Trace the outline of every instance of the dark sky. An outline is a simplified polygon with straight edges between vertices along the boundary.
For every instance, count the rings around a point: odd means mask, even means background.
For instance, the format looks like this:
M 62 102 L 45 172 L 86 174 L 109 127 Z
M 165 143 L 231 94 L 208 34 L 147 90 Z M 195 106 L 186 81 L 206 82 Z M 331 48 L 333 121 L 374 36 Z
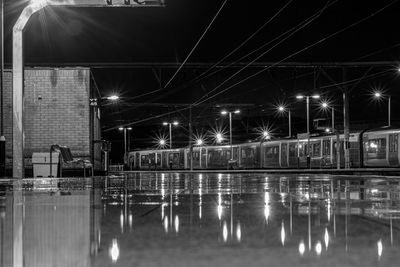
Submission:
M 303 130 L 305 113 L 304 103 L 295 102 L 293 96 L 299 92 L 309 93 L 317 92 L 332 100 L 337 109 L 342 109 L 341 92 L 333 83 L 341 83 L 344 79 L 351 82 L 347 84 L 351 89 L 351 120 L 355 123 L 384 121 L 386 117 L 386 103 L 370 103 L 369 92 L 374 88 L 382 88 L 393 97 L 393 120 L 399 120 L 400 84 L 395 62 L 400 61 L 400 36 L 397 25 L 400 12 L 400 1 L 361 1 L 335 0 L 249 1 L 228 0 L 218 16 L 188 61 L 193 67 L 183 68 L 172 82 L 163 89 L 177 68 L 161 68 L 157 63 L 181 63 L 192 49 L 209 24 L 224 1 L 218 0 L 166 0 L 166 8 L 47 8 L 32 18 L 25 32 L 25 59 L 29 64 L 55 66 L 72 65 L 93 66 L 93 75 L 102 93 L 106 95 L 114 91 L 119 92 L 123 98 L 118 105 L 107 106 L 103 118 L 104 136 L 118 145 L 121 141 L 119 133 L 111 129 L 121 124 L 133 123 L 134 130 L 132 134 L 134 147 L 152 146 L 151 139 L 156 134 L 165 132 L 160 123 L 166 119 L 177 119 L 187 121 L 188 111 L 175 112 L 180 108 L 170 103 L 190 104 L 201 98 L 222 90 L 226 91 L 204 102 L 207 106 L 198 106 L 193 110 L 196 129 L 208 129 L 213 125 L 222 123 L 217 106 L 228 103 L 247 104 L 242 115 L 235 120 L 237 139 L 254 138 L 252 129 L 258 125 L 273 123 L 278 135 L 286 130 L 286 119 L 274 116 L 273 104 L 280 101 L 291 103 L 299 133 Z M 220 69 L 213 75 L 194 81 L 207 67 L 196 67 L 196 63 L 209 63 L 209 67 L 223 58 L 257 30 L 257 34 L 223 62 L 250 62 L 257 58 L 256 62 L 327 62 L 388 61 L 395 63 L 391 66 L 366 66 L 346 69 L 346 78 L 342 68 L 247 68 L 226 82 L 239 68 Z M 22 0 L 6 1 L 6 62 L 11 62 L 11 28 L 27 0 Z M 120 64 L 155 63 L 155 68 L 116 68 L 109 65 Z M 176 141 L 185 146 L 185 130 L 177 131 Z M 312 111 L 313 117 L 329 115 L 317 113 L 314 107 Z M 272 20 L 270 19 L 287 3 L 286 7 Z M 310 19 L 302 28 L 293 28 Z M 160 103 L 164 105 L 144 105 L 142 103 Z M 162 118 L 158 116 L 168 112 L 172 113 Z M 135 98 L 155 90 L 159 90 L 154 93 Z M 339 123 L 342 112 L 337 111 Z M 252 52 L 250 56 L 242 58 Z

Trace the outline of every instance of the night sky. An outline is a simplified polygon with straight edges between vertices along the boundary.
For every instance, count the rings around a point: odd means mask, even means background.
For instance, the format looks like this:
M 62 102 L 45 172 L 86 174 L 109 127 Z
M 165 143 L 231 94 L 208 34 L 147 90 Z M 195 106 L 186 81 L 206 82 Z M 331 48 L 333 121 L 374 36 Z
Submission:
M 176 146 L 187 146 L 188 105 L 201 100 L 202 104 L 192 107 L 194 132 L 206 133 L 213 127 L 227 127 L 228 120 L 219 115 L 220 109 L 229 104 L 231 108 L 240 107 L 243 113 L 234 119 L 234 141 L 245 141 L 256 138 L 255 129 L 260 126 L 272 126 L 275 136 L 284 136 L 287 132 L 287 117 L 277 116 L 273 106 L 284 101 L 293 111 L 294 133 L 305 132 L 305 103 L 296 101 L 294 97 L 297 93 L 319 93 L 335 106 L 338 125 L 342 124 L 342 94 L 338 86 L 346 86 L 350 91 L 350 118 L 354 130 L 385 125 L 387 113 L 386 101 L 376 102 L 371 101 L 371 90 L 380 89 L 392 96 L 392 123 L 399 126 L 400 74 L 397 69 L 400 58 L 400 35 L 397 27 L 400 10 L 400 1 L 313 1 L 246 1 L 228 0 L 203 38 L 188 60 L 188 64 L 168 83 L 174 73 L 192 49 L 225 1 L 217 0 L 166 0 L 166 8 L 86 8 L 82 9 L 49 7 L 32 18 L 25 32 L 25 61 L 31 66 L 91 66 L 94 78 L 103 96 L 116 92 L 123 98 L 116 104 L 105 103 L 103 114 L 103 138 L 113 141 L 113 159 L 118 161 L 123 141 L 122 136 L 116 128 L 120 125 L 132 126 L 131 139 L 131 148 L 154 147 L 154 137 L 168 133 L 162 125 L 162 121 L 177 119 L 182 125 L 175 129 L 173 135 Z M 253 61 L 258 63 L 267 62 L 329 63 L 336 62 L 393 62 L 382 66 L 367 64 L 357 67 L 250 67 L 241 69 L 238 65 Z M 11 28 L 27 1 L 23 0 L 6 1 L 5 16 L 6 63 L 11 63 Z M 311 108 L 312 118 L 329 117 L 329 113 L 318 111 L 319 102 L 314 101 Z M 222 59 L 222 64 L 237 63 L 234 67 L 209 69 L 212 65 Z M 240 48 L 228 57 L 223 58 L 242 44 Z M 242 43 L 257 31 L 248 42 Z

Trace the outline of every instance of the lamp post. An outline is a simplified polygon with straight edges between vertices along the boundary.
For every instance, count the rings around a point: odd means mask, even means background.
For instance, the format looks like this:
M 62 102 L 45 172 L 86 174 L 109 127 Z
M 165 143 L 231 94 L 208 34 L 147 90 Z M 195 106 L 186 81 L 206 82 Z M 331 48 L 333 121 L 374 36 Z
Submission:
M 306 99 L 307 119 L 307 167 L 308 167 L 312 166 L 310 164 L 310 122 L 309 105 L 310 97 L 314 99 L 318 99 L 321 97 L 318 95 L 308 95 L 306 96 L 302 95 L 298 95 L 295 97 L 299 100 L 303 100 L 305 97 Z
M 286 106 L 278 106 L 278 111 L 282 113 L 286 112 L 287 110 L 288 114 L 288 120 L 289 126 L 288 124 L 289 130 L 288 128 L 289 136 L 290 137 L 292 136 L 291 125 L 291 110 L 287 108 L 284 107 Z
M 329 105 L 327 102 L 322 102 L 321 105 L 322 108 L 326 110 L 326 109 L 331 108 L 331 124 L 332 129 L 335 129 L 335 110 L 333 106 L 330 107 Z
M 176 126 L 179 125 L 179 122 L 175 121 L 171 122 L 163 122 L 164 127 L 165 126 L 169 126 L 169 137 L 170 147 L 172 150 L 172 125 Z
M 388 99 L 388 125 L 390 128 L 391 124 L 391 96 L 389 95 L 384 95 L 380 92 L 378 91 L 374 93 L 374 97 L 377 99 L 386 98 Z
M 122 131 L 123 131 L 124 137 L 124 155 L 126 155 L 127 151 L 127 131 L 131 131 L 132 129 L 132 127 L 119 127 L 119 130 Z
M 232 137 L 232 113 L 237 114 L 241 113 L 240 112 L 240 110 L 230 111 L 225 110 L 221 111 L 222 116 L 223 115 L 225 115 L 229 114 L 229 120 L 230 136 L 230 141 L 231 155 L 231 159 L 233 159 L 233 154 Z

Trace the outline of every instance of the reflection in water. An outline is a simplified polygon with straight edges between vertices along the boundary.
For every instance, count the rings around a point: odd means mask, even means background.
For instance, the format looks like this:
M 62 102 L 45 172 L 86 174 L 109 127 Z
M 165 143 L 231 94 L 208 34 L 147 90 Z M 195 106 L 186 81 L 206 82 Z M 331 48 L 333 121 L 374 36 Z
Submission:
M 221 220 L 222 216 L 222 200 L 221 193 L 218 193 L 218 204 L 217 209 L 218 219 Z
M 270 199 L 269 192 L 265 192 L 264 195 L 264 216 L 267 224 L 268 224 L 268 220 L 270 215 Z
M 320 241 L 318 241 L 315 246 L 315 251 L 317 255 L 320 255 L 322 251 L 322 245 Z
M 299 248 L 298 249 L 301 256 L 304 255 L 305 250 L 305 246 L 304 241 L 301 241 L 299 245 Z
M 177 215 L 175 215 L 174 225 L 175 227 L 175 232 L 178 233 L 179 231 L 179 216 Z
M 165 232 L 168 233 L 168 227 L 169 229 L 168 223 L 169 225 L 168 217 L 166 216 L 165 215 L 163 223 Z
M 121 233 L 125 232 L 124 231 L 124 215 L 122 210 L 121 209 L 120 220 L 120 225 Z
M 223 223 L 223 233 L 222 231 L 223 237 L 223 241 L 226 242 L 227 242 L 228 236 L 228 230 L 227 223 L 225 220 Z
M 400 184 L 398 179 L 367 179 L 359 186 L 356 178 L 348 182 L 342 178 L 293 177 L 293 179 L 280 179 L 272 174 L 269 178 L 255 174 L 238 176 L 234 174 L 224 176 L 215 174 L 164 174 L 145 173 L 132 175 L 129 180 L 120 176 L 108 179 L 106 188 L 101 180 L 101 190 L 88 189 L 86 185 L 79 190 L 71 191 L 58 189 L 53 192 L 18 189 L 8 191 L 8 195 L 2 194 L 0 182 L 0 214 L 1 240 L 0 245 L 2 258 L 0 266 L 12 266 L 13 259 L 22 266 L 28 261 L 30 266 L 77 266 L 75 259 L 84 266 L 110 265 L 111 261 L 116 265 L 145 266 L 144 259 L 167 249 L 187 257 L 200 248 L 217 250 L 221 247 L 230 255 L 237 254 L 238 249 L 268 248 L 272 253 L 259 255 L 280 262 L 295 262 L 305 255 L 304 260 L 317 257 L 329 249 L 329 253 L 323 254 L 330 260 L 377 260 L 376 255 L 383 262 L 399 260 L 398 249 L 400 197 Z M 383 251 L 383 240 L 394 248 Z M 252 263 L 246 254 L 236 256 Z M 161 252 L 160 258 L 165 260 L 168 256 Z M 154 262 L 154 266 L 160 266 L 162 262 Z M 179 253 L 182 248 L 190 253 Z M 119 257 L 123 250 L 124 262 Z M 135 220 L 135 231 L 129 231 L 133 226 Z M 213 259 L 207 258 L 213 267 Z M 218 220 L 215 216 L 216 203 Z
M 112 244 L 110 248 L 110 256 L 112 260 L 113 263 L 116 263 L 119 257 L 120 252 L 117 239 L 115 237 L 112 241 Z
M 240 242 L 241 242 L 241 238 L 242 232 L 241 234 L 241 229 L 240 220 L 237 225 L 236 233 L 237 241 Z
M 324 237 L 325 247 L 327 251 L 329 244 L 329 234 L 327 228 L 325 228 L 325 232 Z
M 382 240 L 380 239 L 377 243 L 378 259 L 380 260 L 382 255 L 383 249 Z

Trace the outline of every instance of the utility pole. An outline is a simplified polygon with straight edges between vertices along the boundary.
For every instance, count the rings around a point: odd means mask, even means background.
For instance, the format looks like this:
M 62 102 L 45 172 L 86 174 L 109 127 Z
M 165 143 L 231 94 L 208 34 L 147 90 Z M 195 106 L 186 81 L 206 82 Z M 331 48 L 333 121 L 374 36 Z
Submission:
M 192 134 L 193 136 L 192 127 L 192 106 L 190 106 L 189 113 L 190 111 L 189 118 L 189 148 L 190 166 L 190 171 L 193 171 L 193 151 Z
M 350 161 L 349 140 L 350 133 L 349 120 L 349 94 L 347 86 L 344 83 L 343 88 L 343 99 L 344 129 L 344 141 L 343 146 L 344 150 L 345 168 L 346 169 L 350 168 Z M 344 82 L 346 81 L 347 77 L 345 68 L 343 68 L 342 73 Z
M 3 97 L 4 91 L 4 0 L 1 0 L 1 25 L 0 29 L 1 33 L 1 66 L 0 89 L 0 109 L 1 116 L 0 121 L 1 119 L 0 132 L 0 177 L 5 177 L 5 164 L 6 152 L 5 154 L 6 146 L 6 140 L 4 134 L 4 95 Z

